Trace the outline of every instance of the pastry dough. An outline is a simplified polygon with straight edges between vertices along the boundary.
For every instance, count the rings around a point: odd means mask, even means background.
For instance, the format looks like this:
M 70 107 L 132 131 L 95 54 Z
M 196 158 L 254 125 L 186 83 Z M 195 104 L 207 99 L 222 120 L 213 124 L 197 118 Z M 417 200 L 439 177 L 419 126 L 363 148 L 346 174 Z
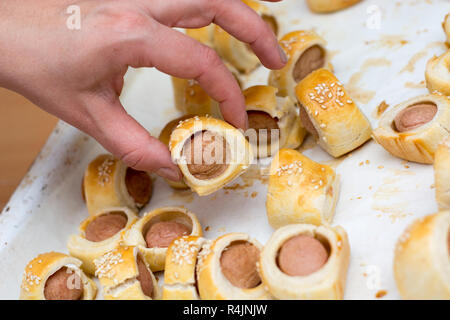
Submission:
M 197 236 L 202 236 L 202 228 L 195 214 L 182 207 L 165 207 L 163 208 L 156 209 L 146 214 L 140 219 L 125 233 L 124 242 L 127 245 L 138 246 L 141 251 L 146 261 L 153 272 L 164 270 L 167 248 L 170 243 L 166 246 L 158 247 L 160 246 L 147 247 L 146 235 L 152 226 L 158 223 L 165 222 L 180 224 L 186 228 L 186 232 L 191 231 L 186 235 Z M 161 236 L 165 236 L 163 232 L 161 230 Z
M 447 37 L 447 43 L 449 43 L 450 45 L 450 14 L 447 14 L 442 25 L 445 33 Z
M 88 218 L 81 223 L 79 229 L 79 234 L 70 236 L 67 246 L 70 254 L 83 262 L 82 266 L 83 270 L 89 274 L 95 274 L 95 269 L 94 260 L 117 247 L 123 239 L 123 236 L 126 230 L 129 229 L 132 224 L 136 222 L 138 218 L 135 212 L 125 207 L 113 207 L 104 210 L 96 215 Z M 109 214 L 107 213 L 121 214 L 127 218 L 126 223 L 122 230 L 121 230 L 112 236 L 102 241 L 91 241 L 86 238 L 86 228 L 99 217 Z
M 200 196 L 207 195 L 218 190 L 244 172 L 249 166 L 253 160 L 253 153 L 249 144 L 242 133 L 234 127 L 223 121 L 208 117 L 194 117 L 181 122 L 173 132 L 170 141 L 169 146 L 174 162 L 177 163 L 184 176 L 184 180 L 187 185 Z
M 366 117 L 348 95 L 339 80 L 328 70 L 322 68 L 315 71 L 308 75 L 297 85 L 295 90 L 300 109 L 300 115 L 303 124 L 307 131 L 314 135 L 317 140 L 319 145 L 333 157 L 338 157 L 355 149 L 371 138 L 372 129 L 370 123 Z
M 89 214 L 95 215 L 100 212 L 103 212 L 105 208 L 125 206 L 133 210 L 141 208 L 150 200 L 152 193 L 152 181 L 148 173 L 129 168 L 121 161 L 108 154 L 102 154 L 97 157 L 90 163 L 85 172 L 83 180 L 83 193 Z
M 220 56 L 226 61 L 227 61 L 236 68 L 239 72 L 248 73 L 252 71 L 259 66 L 260 62 L 258 58 L 247 44 L 238 40 L 216 25 L 214 32 L 214 47 Z M 243 0 L 243 2 L 259 14 L 268 24 L 277 36 L 278 30 L 278 22 L 268 7 L 265 6 L 258 1 L 248 0 Z
M 260 260 L 260 270 L 263 283 L 266 285 L 273 296 L 279 299 L 306 299 L 310 300 L 329 299 L 339 300 L 343 298 L 350 255 L 350 248 L 347 235 L 344 229 L 340 227 L 318 226 L 307 224 L 293 224 L 282 227 L 276 230 L 266 244 L 262 252 Z M 323 266 L 314 272 L 304 276 L 291 276 L 281 270 L 277 261 L 280 250 L 288 240 L 299 235 L 308 236 L 320 241 L 328 252 L 328 258 Z
M 395 250 L 394 265 L 394 275 L 399 292 L 403 299 L 431 299 L 435 300 L 439 299 L 446 300 L 450 300 L 450 211 L 442 211 L 442 212 L 424 217 L 417 220 L 405 231 L 399 239 Z
M 389 152 L 395 156 L 410 161 L 429 164 L 433 163 L 434 155 L 439 143 L 450 136 L 450 100 L 444 96 L 435 94 L 416 97 L 399 104 L 384 113 L 380 120 L 378 128 L 374 132 L 374 139 Z M 435 106 L 435 114 L 431 120 L 425 123 L 421 123 L 414 119 L 406 119 L 409 121 L 414 120 L 412 124 L 418 123 L 418 125 L 409 130 L 399 132 L 395 121 L 399 119 L 398 117 L 405 113 L 405 109 L 414 106 L 420 107 L 425 104 Z M 418 119 L 421 120 L 420 114 Z
M 181 121 L 188 119 L 193 117 L 193 115 L 184 115 L 173 120 L 166 124 L 166 125 L 161 131 L 158 139 L 166 145 L 169 146 L 170 137 L 173 131 Z M 177 189 L 188 189 L 189 187 L 182 181 L 174 181 L 167 179 L 165 179 L 166 181 L 172 188 Z
M 361 1 L 362 0 L 307 0 L 307 3 L 311 11 L 318 13 L 327 13 L 336 11 L 344 9 L 353 5 Z
M 156 279 L 149 267 L 148 263 L 145 261 L 143 253 L 136 247 L 132 246 L 120 246 L 108 252 L 94 261 L 96 266 L 96 275 L 99 279 L 100 283 L 103 287 L 103 296 L 105 300 L 155 300 L 160 298 L 160 290 Z M 145 290 L 142 285 L 142 281 L 151 283 L 151 291 L 150 296 L 145 294 Z M 147 270 L 144 272 L 140 271 Z
M 425 74 L 426 79 L 427 87 L 431 93 L 437 91 L 447 96 L 450 96 L 450 49 L 447 52 L 438 57 L 435 56 L 428 61 Z
M 246 103 L 246 108 L 249 120 L 249 129 L 256 129 L 246 131 L 247 138 L 253 148 L 253 153 L 259 157 L 267 157 L 277 152 L 279 148 L 284 147 L 296 148 L 300 146 L 306 134 L 306 130 L 300 126 L 299 116 L 298 111 L 293 102 L 289 97 L 277 97 L 277 89 L 270 86 L 259 85 L 248 88 L 243 91 Z
M 298 151 L 290 149 L 281 149 L 274 158 L 271 165 L 267 198 L 266 203 L 266 208 L 269 224 L 274 228 L 278 228 L 288 224 L 299 223 L 306 223 L 318 225 L 331 223 L 333 218 L 340 188 L 339 177 L 331 167 L 317 163 L 303 155 Z
M 71 281 L 66 285 L 70 289 L 69 285 L 74 286 L 75 290 L 80 284 L 82 287 L 81 300 L 92 300 L 96 298 L 97 288 L 93 280 L 86 276 L 80 268 L 82 262 L 76 258 L 57 252 L 49 252 L 47 253 L 41 254 L 29 262 L 25 268 L 21 287 L 20 298 L 22 300 L 46 300 L 45 290 L 48 279 L 62 268 L 66 267 L 67 273 L 71 275 L 65 281 Z
M 212 300 L 253 300 L 272 299 L 264 286 L 260 281 L 256 286 L 247 288 L 238 287 L 232 284 L 224 274 L 221 261 L 223 253 L 228 250 L 227 248 L 234 243 L 241 243 L 253 245 L 260 252 L 263 248 L 258 241 L 243 233 L 229 233 L 218 238 L 208 245 L 204 246 L 199 256 L 197 266 L 198 288 L 201 299 Z M 257 272 L 257 260 L 254 264 Z M 235 260 L 237 264 L 240 261 Z
M 435 185 L 436 199 L 440 210 L 450 210 L 450 139 L 448 139 L 439 145 L 435 154 L 434 166 L 435 176 Z
M 208 46 L 209 47 L 214 48 L 213 38 L 214 36 L 214 24 L 211 24 L 202 28 L 186 29 L 186 35 L 187 35 L 196 40 Z
M 320 68 L 326 68 L 331 70 L 330 57 L 326 48 L 326 41 L 312 31 L 293 31 L 283 36 L 279 42 L 280 45 L 285 52 L 288 58 L 288 62 L 282 69 L 270 71 L 268 84 L 279 89 L 278 94 L 282 96 L 289 96 L 297 104 L 297 98 L 295 92 L 295 88 L 298 82 L 311 72 Z
M 198 255 L 201 250 L 203 245 L 209 241 L 198 236 L 183 236 L 173 241 L 167 251 L 164 275 L 163 300 L 200 300 L 197 290 L 196 269 Z

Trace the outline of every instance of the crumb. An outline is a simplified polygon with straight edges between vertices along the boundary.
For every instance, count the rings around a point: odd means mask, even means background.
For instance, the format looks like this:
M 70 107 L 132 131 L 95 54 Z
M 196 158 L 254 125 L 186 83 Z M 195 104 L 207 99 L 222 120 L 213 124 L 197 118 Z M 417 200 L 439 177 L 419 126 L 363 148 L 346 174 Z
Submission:
M 360 161 L 359 166 L 362 166 L 364 163 L 365 162 L 361 162 Z
M 258 193 L 256 191 L 251 193 L 251 197 L 254 198 L 256 197 Z
M 387 293 L 387 291 L 385 290 L 380 290 L 376 293 L 375 297 L 377 298 L 381 298 L 384 297 Z
M 205 229 L 205 231 L 209 231 L 210 230 L 210 226 L 206 226 Z
M 386 110 L 387 108 L 388 110 L 389 106 L 386 102 L 387 101 L 382 101 L 377 107 L 377 116 L 381 116 Z
M 377 167 L 379 168 L 377 169 L 383 169 L 385 167 L 381 165 Z

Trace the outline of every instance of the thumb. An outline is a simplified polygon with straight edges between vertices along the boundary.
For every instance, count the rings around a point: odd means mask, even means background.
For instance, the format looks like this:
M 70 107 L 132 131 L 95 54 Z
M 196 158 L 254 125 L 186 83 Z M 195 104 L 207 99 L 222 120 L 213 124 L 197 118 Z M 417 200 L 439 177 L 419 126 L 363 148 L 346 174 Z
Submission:
M 169 180 L 178 181 L 182 178 L 178 167 L 173 163 L 168 147 L 154 137 L 133 118 L 127 114 L 119 100 L 116 98 L 112 105 L 103 100 L 95 108 L 91 108 L 91 120 L 89 126 L 86 130 L 92 136 L 104 147 L 115 156 L 123 161 L 127 166 L 132 167 L 138 170 L 153 172 Z

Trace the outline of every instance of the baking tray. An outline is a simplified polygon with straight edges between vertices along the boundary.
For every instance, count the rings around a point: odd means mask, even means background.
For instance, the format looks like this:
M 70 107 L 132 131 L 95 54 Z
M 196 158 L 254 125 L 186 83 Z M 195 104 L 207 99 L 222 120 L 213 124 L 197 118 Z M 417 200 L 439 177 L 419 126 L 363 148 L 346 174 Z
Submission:
M 424 82 L 425 62 L 435 54 L 441 54 L 447 49 L 441 23 L 446 13 L 450 12 L 450 1 L 442 0 L 366 0 L 344 11 L 326 15 L 315 15 L 310 12 L 303 1 L 286 0 L 280 3 L 269 4 L 281 23 L 281 34 L 298 29 L 313 29 L 327 40 L 336 74 L 375 128 L 378 120 L 376 113 L 377 106 L 383 101 L 392 106 L 411 97 L 427 93 Z M 341 176 L 341 191 L 333 223 L 344 227 L 348 233 L 351 247 L 351 260 L 348 274 L 345 299 L 399 299 L 393 276 L 392 264 L 395 242 L 407 225 L 417 218 L 437 211 L 432 166 L 410 163 L 393 157 L 372 141 L 339 159 L 332 159 L 308 138 L 300 150 L 312 159 L 332 165 Z M 88 216 L 81 194 L 81 179 L 87 165 L 96 155 L 106 151 L 91 138 L 65 123 L 60 121 L 0 216 L 0 299 L 15 299 L 19 296 L 21 277 L 26 263 L 39 253 L 53 250 L 66 252 L 66 242 L 70 234 L 76 233 L 79 223 Z M 183 205 L 197 214 L 208 239 L 229 232 L 245 232 L 265 243 L 273 231 L 267 221 L 265 207 L 267 176 L 259 176 L 257 167 L 253 165 L 248 172 L 218 192 L 205 197 L 199 197 L 187 191 L 173 191 L 160 177 L 155 180 L 153 198 L 142 212 L 166 205 Z M 126 75 L 126 82 L 121 99 L 128 112 L 153 134 L 157 135 L 166 122 L 179 115 L 173 107 L 171 82 L 169 77 L 153 69 L 130 69 Z M 244 86 L 266 83 L 268 71 L 262 67 L 244 78 Z

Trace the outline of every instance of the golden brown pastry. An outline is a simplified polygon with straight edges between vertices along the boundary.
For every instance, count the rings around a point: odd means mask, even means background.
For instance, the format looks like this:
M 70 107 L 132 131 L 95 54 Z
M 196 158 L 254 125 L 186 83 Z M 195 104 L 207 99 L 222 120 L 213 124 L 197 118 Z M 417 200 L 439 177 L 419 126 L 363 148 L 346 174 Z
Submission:
M 277 229 L 266 244 L 261 254 L 260 263 L 261 280 L 273 296 L 279 299 L 301 299 L 312 300 L 331 299 L 338 300 L 343 299 L 350 254 L 350 248 L 346 232 L 342 227 L 318 226 L 307 224 L 291 224 Z
M 220 56 L 236 68 L 239 72 L 248 73 L 252 71 L 259 66 L 260 62 L 259 60 L 248 45 L 238 40 L 216 25 L 214 32 L 214 47 Z M 243 0 L 243 2 L 259 14 L 264 21 L 271 27 L 271 28 L 276 36 L 278 32 L 278 22 L 268 7 L 264 6 L 260 1 L 248 0 Z
M 242 133 L 234 127 L 224 121 L 208 117 L 194 117 L 181 122 L 172 133 L 169 146 L 174 162 L 177 163 L 184 176 L 184 182 L 194 191 L 201 196 L 210 194 L 218 190 L 244 172 L 249 166 L 253 160 L 253 153 L 249 144 Z
M 158 139 L 166 145 L 169 146 L 170 137 L 173 131 L 178 125 L 181 121 L 194 117 L 194 115 L 184 115 L 173 120 L 166 124 L 166 125 L 161 131 Z M 166 181 L 172 188 L 177 189 L 188 189 L 189 187 L 182 181 L 174 181 L 167 179 L 165 179 Z
M 333 218 L 340 188 L 339 177 L 331 167 L 317 163 L 303 155 L 298 151 L 290 149 L 281 149 L 274 158 L 271 165 L 268 190 L 266 202 L 266 208 L 269 224 L 274 228 L 278 228 L 288 224 L 299 223 L 307 223 L 316 225 L 327 224 L 331 223 Z
M 146 214 L 135 223 L 130 229 L 125 232 L 124 241 L 125 245 L 137 246 L 141 251 L 144 258 L 153 272 L 164 270 L 167 249 L 173 240 L 181 236 L 189 235 L 192 236 L 202 236 L 202 228 L 195 214 L 182 207 L 164 207 L 152 211 Z
M 298 111 L 293 101 L 288 97 L 278 97 L 277 94 L 278 89 L 270 86 L 259 85 L 250 87 L 243 91 L 246 103 L 246 107 L 249 124 L 249 129 L 246 133 L 247 138 L 253 148 L 253 153 L 259 157 L 267 157 L 273 154 L 283 147 L 296 148 L 300 146 L 306 134 L 306 130 L 301 125 Z
M 167 251 L 164 274 L 164 284 L 162 296 L 163 300 L 200 300 L 197 290 L 196 269 L 198 259 L 198 255 L 204 244 L 209 241 L 199 236 L 183 236 L 173 241 Z
M 445 140 L 439 145 L 435 154 L 434 164 L 435 180 L 435 185 L 436 199 L 440 210 L 450 210 L 450 139 Z
M 447 52 L 438 57 L 435 56 L 428 61 L 425 74 L 426 79 L 427 87 L 432 94 L 435 90 L 445 95 L 450 97 L 450 49 Z
M 353 5 L 361 1 L 362 0 L 307 0 L 307 3 L 311 11 L 318 13 L 326 13 L 333 12 L 344 9 Z
M 90 163 L 85 172 L 83 180 L 83 195 L 90 215 L 95 215 L 106 208 L 115 207 L 121 207 L 125 206 L 133 210 L 139 209 L 149 202 L 152 195 L 152 180 L 147 172 L 135 170 L 127 166 L 121 161 L 108 154 L 104 154 L 98 156 Z
M 130 228 L 133 223 L 137 221 L 138 218 L 135 212 L 125 207 L 113 207 L 104 210 L 96 215 L 88 218 L 81 223 L 79 229 L 79 234 L 70 236 L 67 246 L 70 254 L 83 262 L 82 269 L 89 274 L 93 275 L 95 272 L 94 260 L 117 247 L 123 240 L 123 236 L 126 230 Z
M 186 29 L 186 35 L 187 35 L 196 40 L 212 48 L 214 47 L 213 39 L 214 35 L 214 24 L 211 24 L 202 28 Z
M 297 104 L 297 98 L 295 92 L 296 85 L 309 74 L 313 71 L 322 68 L 326 68 L 331 69 L 330 58 L 326 47 L 326 41 L 312 31 L 292 31 L 282 37 L 279 43 L 285 52 L 288 58 L 288 62 L 282 69 L 270 71 L 268 84 L 279 89 L 278 94 L 282 96 L 289 96 Z
M 95 274 L 99 279 L 100 283 L 103 287 L 103 297 L 107 300 L 155 300 L 160 298 L 160 290 L 157 281 L 144 257 L 143 253 L 136 247 L 132 246 L 123 246 L 119 246 L 100 257 L 94 261 L 96 268 Z
M 450 300 L 450 211 L 443 211 L 416 220 L 410 227 L 408 227 L 399 239 L 395 250 L 394 265 L 394 275 L 399 292 L 403 299 L 417 299 Z
M 20 295 L 20 300 L 92 300 L 96 298 L 97 288 L 93 280 L 86 276 L 80 268 L 82 262 L 76 258 L 57 252 L 50 252 L 39 255 L 28 263 L 24 271 Z
M 199 255 L 197 266 L 197 274 L 198 288 L 201 299 L 212 300 L 254 300 L 271 299 L 270 294 L 266 290 L 261 281 L 258 269 L 258 264 L 260 253 L 262 249 L 261 244 L 247 235 L 242 233 L 231 233 L 222 236 L 204 246 Z
M 450 14 L 447 14 L 445 18 L 443 23 L 442 24 L 444 31 L 447 37 L 447 43 L 449 43 L 450 45 Z
M 355 149 L 371 138 L 372 129 L 369 121 L 356 104 L 348 95 L 343 86 L 335 76 L 328 70 L 322 68 L 311 73 L 307 76 L 297 85 L 295 90 L 300 109 L 300 117 L 306 130 L 314 136 L 322 148 L 334 157 L 338 157 Z
M 375 130 L 373 135 L 375 140 L 385 149 L 394 156 L 410 161 L 429 164 L 433 163 L 434 155 L 439 143 L 450 136 L 450 100 L 445 96 L 433 94 L 416 97 L 408 100 L 392 108 L 384 113 L 379 122 L 379 127 Z

